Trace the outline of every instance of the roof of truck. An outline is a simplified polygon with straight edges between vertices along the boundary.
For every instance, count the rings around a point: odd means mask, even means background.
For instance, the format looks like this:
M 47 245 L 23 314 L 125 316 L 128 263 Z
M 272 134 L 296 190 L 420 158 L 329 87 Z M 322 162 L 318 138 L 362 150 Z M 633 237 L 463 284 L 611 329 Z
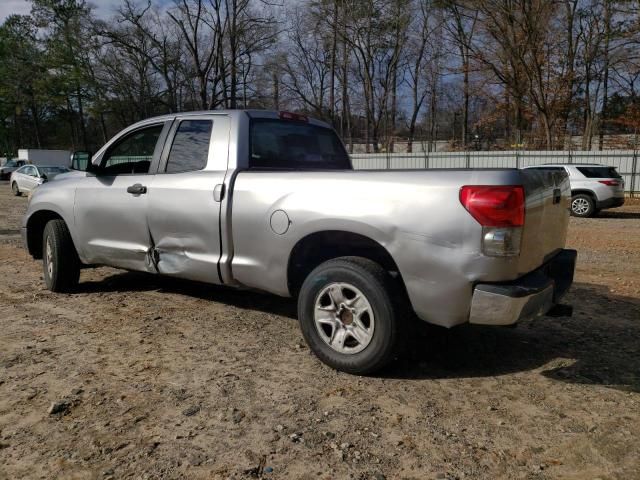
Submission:
M 305 119 L 311 124 L 328 128 L 332 128 L 329 124 L 321 120 L 316 119 L 304 114 L 299 114 L 292 112 L 288 112 L 273 110 L 245 109 L 222 109 L 220 110 L 209 110 L 191 111 L 177 112 L 148 118 L 136 123 L 146 123 L 161 120 L 169 120 L 176 117 L 191 116 L 195 116 L 218 115 L 223 114 L 231 116 L 236 116 L 241 114 L 245 114 L 252 118 L 281 119 L 282 114 L 288 114 Z

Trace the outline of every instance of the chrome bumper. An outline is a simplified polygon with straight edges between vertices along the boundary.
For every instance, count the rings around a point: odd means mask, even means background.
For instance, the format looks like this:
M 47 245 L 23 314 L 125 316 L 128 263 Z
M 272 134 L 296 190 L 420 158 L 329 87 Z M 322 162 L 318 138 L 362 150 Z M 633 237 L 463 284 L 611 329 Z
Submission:
M 474 324 L 493 325 L 512 325 L 518 321 L 537 317 L 546 314 L 561 298 L 572 284 L 577 254 L 575 250 L 563 250 L 538 269 L 513 282 L 494 284 L 479 284 L 475 286 L 472 299 L 469 322 Z

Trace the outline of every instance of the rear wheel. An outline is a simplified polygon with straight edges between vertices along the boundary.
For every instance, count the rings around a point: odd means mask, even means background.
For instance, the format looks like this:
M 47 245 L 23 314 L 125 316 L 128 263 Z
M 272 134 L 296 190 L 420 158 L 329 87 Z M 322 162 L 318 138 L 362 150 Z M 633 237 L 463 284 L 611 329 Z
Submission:
M 54 292 L 69 292 L 74 290 L 79 282 L 80 266 L 80 262 L 69 231 L 64 221 L 60 219 L 49 220 L 45 227 L 43 235 L 43 259 L 44 279 L 47 288 Z
M 298 314 L 303 335 L 308 345 L 321 361 L 335 369 L 354 374 L 367 374 L 375 372 L 389 363 L 397 354 L 402 341 L 406 339 L 405 328 L 408 319 L 403 318 L 394 299 L 402 298 L 394 281 L 382 267 L 374 262 L 360 257 L 341 257 L 323 263 L 310 273 L 303 283 L 298 300 Z
M 574 216 L 581 217 L 589 217 L 593 215 L 595 211 L 595 203 L 593 199 L 589 195 L 583 194 L 579 194 L 572 197 L 571 208 L 571 212 Z
M 11 186 L 14 196 L 20 196 L 21 194 L 21 193 L 18 186 L 16 182 L 14 181 Z

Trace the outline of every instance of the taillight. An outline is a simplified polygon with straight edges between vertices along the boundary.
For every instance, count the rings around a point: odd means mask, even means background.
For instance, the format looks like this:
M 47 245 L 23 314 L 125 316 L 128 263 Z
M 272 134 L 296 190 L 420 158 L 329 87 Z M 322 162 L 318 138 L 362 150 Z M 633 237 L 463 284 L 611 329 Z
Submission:
M 620 186 L 621 182 L 618 180 L 600 180 L 599 183 L 609 186 Z
M 524 225 L 525 206 L 524 197 L 524 190 L 522 186 L 463 186 L 460 191 L 460 201 L 464 207 L 482 226 L 497 227 L 512 227 Z
M 463 186 L 460 191 L 460 202 L 464 207 L 482 227 L 482 253 L 488 256 L 515 256 L 519 254 L 522 237 L 522 228 L 524 224 L 525 208 L 524 190 L 522 186 Z
M 304 115 L 285 111 L 281 111 L 280 113 L 279 111 L 279 118 L 282 120 L 296 121 L 301 122 L 308 123 L 308 117 Z

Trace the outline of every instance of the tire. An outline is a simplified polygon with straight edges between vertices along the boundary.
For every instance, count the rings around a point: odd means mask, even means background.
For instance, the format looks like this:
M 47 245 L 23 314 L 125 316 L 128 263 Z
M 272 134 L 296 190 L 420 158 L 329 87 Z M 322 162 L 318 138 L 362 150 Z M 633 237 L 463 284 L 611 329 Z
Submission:
M 11 186 L 14 196 L 21 196 L 22 194 L 19 189 L 17 183 L 14 181 Z
M 46 286 L 50 291 L 57 292 L 72 292 L 77 286 L 79 281 L 80 269 L 81 263 L 78 256 L 69 231 L 64 221 L 60 219 L 52 219 L 46 225 L 43 234 L 43 262 L 44 278 Z
M 397 300 L 404 296 L 397 284 L 381 266 L 370 260 L 360 257 L 341 257 L 324 262 L 309 274 L 302 285 L 298 300 L 298 315 L 303 336 L 310 348 L 322 362 L 337 370 L 353 374 L 364 375 L 374 373 L 390 363 L 398 354 L 406 337 L 406 329 L 409 319 L 403 317 L 404 308 Z M 324 321 L 316 321 L 316 312 Z
M 592 197 L 588 195 L 584 194 L 573 195 L 571 202 L 571 212 L 573 216 L 586 218 L 592 216 L 595 212 L 595 203 Z

